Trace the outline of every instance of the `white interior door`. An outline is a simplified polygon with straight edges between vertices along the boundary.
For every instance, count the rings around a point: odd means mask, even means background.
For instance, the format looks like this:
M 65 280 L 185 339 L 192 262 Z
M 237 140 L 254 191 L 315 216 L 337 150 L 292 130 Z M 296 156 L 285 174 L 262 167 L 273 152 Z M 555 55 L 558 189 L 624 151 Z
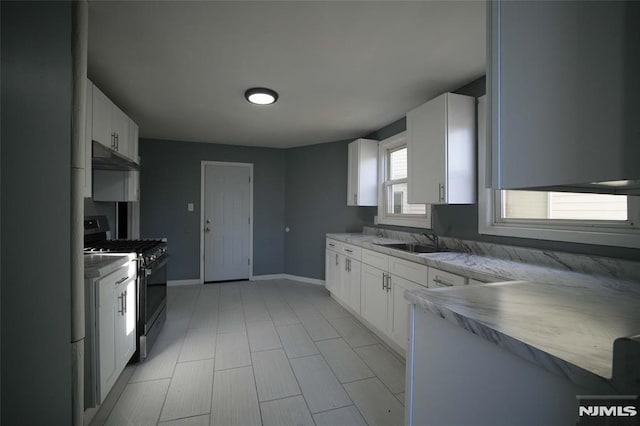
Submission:
M 214 165 L 206 164 L 204 172 L 204 226 L 202 232 L 204 232 L 204 282 L 215 281 L 248 279 L 250 275 L 250 209 L 251 185 L 250 181 L 251 171 L 250 167 L 227 165 Z

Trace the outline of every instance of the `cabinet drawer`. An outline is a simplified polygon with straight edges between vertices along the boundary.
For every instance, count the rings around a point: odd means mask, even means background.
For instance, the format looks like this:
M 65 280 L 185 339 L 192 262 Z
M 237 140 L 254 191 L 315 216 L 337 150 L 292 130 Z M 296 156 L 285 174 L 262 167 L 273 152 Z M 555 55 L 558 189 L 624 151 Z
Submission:
M 403 278 L 421 285 L 426 286 L 428 277 L 427 266 L 395 257 L 389 257 L 389 272 Z
M 359 247 L 353 245 L 347 244 L 342 244 L 342 248 L 341 253 L 343 253 L 345 256 L 360 260 L 362 256 L 362 249 Z
M 447 272 L 434 268 L 428 268 L 428 282 L 427 286 L 430 288 L 434 288 L 451 286 L 455 286 L 466 285 L 467 278 L 453 273 Z
M 342 252 L 342 243 L 339 242 L 335 240 L 330 239 L 326 239 L 326 249 L 329 250 L 340 252 Z
M 369 265 L 373 266 L 384 271 L 388 271 L 389 265 L 389 256 L 384 254 L 373 251 L 372 250 L 362 249 L 362 262 Z

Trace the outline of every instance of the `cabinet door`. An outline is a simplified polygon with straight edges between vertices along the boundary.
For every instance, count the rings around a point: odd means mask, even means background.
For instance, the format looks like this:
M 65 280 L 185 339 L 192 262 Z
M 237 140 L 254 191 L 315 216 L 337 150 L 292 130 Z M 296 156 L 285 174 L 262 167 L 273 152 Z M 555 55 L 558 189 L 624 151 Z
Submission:
M 348 306 L 357 313 L 361 313 L 361 277 L 362 263 L 352 258 L 347 258 L 348 262 L 348 267 L 345 276 L 346 276 L 344 289 L 345 293 L 345 300 Z
M 445 179 L 445 154 L 447 95 L 444 94 L 432 100 L 407 113 L 408 203 L 420 203 L 439 204 L 444 202 L 443 195 L 443 189 L 446 184 Z
M 358 162 L 359 155 L 357 143 L 353 142 L 348 145 L 348 166 L 347 189 L 347 206 L 357 206 L 358 188 L 359 160 Z
M 489 41 L 487 46 L 489 134 L 493 153 L 492 170 L 492 187 L 498 189 L 513 189 L 581 184 L 638 177 L 640 148 L 636 137 L 640 134 L 639 105 L 640 83 L 636 77 L 640 71 L 638 56 L 640 35 L 640 8 L 637 2 L 596 1 L 582 2 L 529 2 L 496 1 L 487 3 Z
M 413 290 L 425 287 L 395 275 L 391 275 L 390 284 L 390 322 L 389 326 L 392 339 L 406 351 L 408 343 L 408 315 L 409 303 L 404 297 L 405 290 Z
M 358 139 L 348 145 L 348 174 L 347 197 L 347 205 L 354 206 L 377 206 L 378 178 L 378 141 L 367 139 Z
M 340 284 L 341 275 L 340 277 L 341 265 L 341 256 L 337 253 L 330 250 L 325 250 L 325 285 L 328 291 L 330 291 L 335 297 L 341 298 L 340 291 L 341 282 Z
M 112 122 L 113 131 L 115 132 L 115 150 L 127 158 L 130 155 L 128 137 L 129 139 L 129 119 L 119 107 L 113 105 Z
M 136 300 L 135 295 L 135 277 L 131 277 L 126 281 L 119 285 L 116 291 L 117 295 L 116 316 L 116 352 L 118 371 L 121 371 L 126 365 L 134 353 L 136 348 L 136 330 L 135 323 L 136 319 L 135 304 Z
M 112 124 L 112 116 L 115 106 L 103 92 L 93 84 L 92 97 L 92 104 L 93 108 L 92 115 L 92 139 L 109 148 L 114 149 L 115 145 L 114 132 Z
M 361 315 L 381 332 L 387 333 L 388 313 L 388 292 L 382 286 L 386 286 L 385 279 L 385 272 L 381 270 L 365 264 L 362 268 L 361 293 Z
M 98 349 L 98 358 L 99 388 L 100 394 L 98 399 L 102 401 L 106 396 L 117 376 L 117 362 L 115 349 L 116 343 L 116 318 L 117 296 L 115 290 L 115 280 L 109 276 L 96 282 L 98 298 Z
M 138 157 L 139 153 L 139 142 L 138 138 L 139 134 L 139 128 L 137 124 L 133 120 L 129 119 L 129 124 L 128 141 L 129 151 L 127 156 L 136 163 L 139 163 Z

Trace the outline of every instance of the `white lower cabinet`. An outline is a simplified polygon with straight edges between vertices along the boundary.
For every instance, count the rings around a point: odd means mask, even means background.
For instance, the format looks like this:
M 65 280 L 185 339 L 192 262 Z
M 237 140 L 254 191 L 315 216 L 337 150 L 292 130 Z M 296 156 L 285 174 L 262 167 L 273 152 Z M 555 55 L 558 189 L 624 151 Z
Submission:
M 344 257 L 344 262 L 345 266 L 341 271 L 341 286 L 343 299 L 350 308 L 357 313 L 361 313 L 361 275 L 362 265 L 360 261 L 349 257 Z
M 97 341 L 98 398 L 98 402 L 102 402 L 112 387 L 122 371 L 135 352 L 136 346 L 136 324 L 135 269 L 130 267 L 126 266 L 101 279 L 96 281 L 97 304 L 98 308 L 97 329 L 98 336 Z
M 362 269 L 361 296 L 361 316 L 381 332 L 387 333 L 389 305 L 388 301 L 389 297 L 386 288 L 387 272 L 367 264 L 363 264 Z
M 409 303 L 404 297 L 405 290 L 415 290 L 425 287 L 395 275 L 391 275 L 389 284 L 390 290 L 389 294 L 391 299 L 389 302 L 392 314 L 390 318 L 389 331 L 392 339 L 400 346 L 406 350 L 408 346 L 409 320 L 408 314 L 409 312 Z
M 325 253 L 325 288 L 337 297 L 341 299 L 342 295 L 340 278 L 341 264 L 343 260 L 340 254 L 332 250 L 327 249 Z
M 479 282 L 465 277 L 393 256 L 343 243 L 335 240 L 327 239 L 325 265 L 326 288 L 340 301 L 357 313 L 380 334 L 381 333 L 405 352 L 408 344 L 409 320 L 408 322 L 409 303 L 404 297 L 405 290 L 474 284 Z
M 404 297 L 405 290 L 412 290 L 426 287 L 428 269 L 425 265 L 367 250 L 363 250 L 363 260 L 362 289 L 362 300 L 361 305 L 363 317 L 381 332 L 385 333 L 389 337 L 405 351 L 407 347 L 408 327 L 408 302 Z
M 332 240 L 327 240 L 325 256 L 325 274 L 326 288 L 338 299 L 342 301 L 354 311 L 360 314 L 361 286 L 361 275 L 360 248 Z

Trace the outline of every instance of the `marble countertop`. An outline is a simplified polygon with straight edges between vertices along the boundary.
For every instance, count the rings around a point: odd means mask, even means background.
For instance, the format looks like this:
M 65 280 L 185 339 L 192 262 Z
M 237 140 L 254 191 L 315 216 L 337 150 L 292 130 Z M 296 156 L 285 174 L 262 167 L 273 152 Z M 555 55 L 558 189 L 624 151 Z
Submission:
M 640 297 L 610 288 L 586 284 L 581 286 L 567 286 L 552 282 L 515 281 L 468 286 L 406 291 L 405 299 L 505 349 L 571 381 L 591 391 L 602 392 L 638 391 L 638 376 L 640 372 L 640 361 L 637 356 L 637 346 L 631 351 L 624 345 L 614 351 L 614 341 L 621 339 L 639 345 L 636 339 L 640 333 Z M 618 370 L 614 373 L 616 363 L 624 365 L 627 370 Z
M 420 254 L 415 254 L 378 245 L 378 243 L 398 243 L 403 241 L 362 234 L 330 234 L 325 235 L 329 238 L 344 242 L 418 263 L 485 282 L 518 281 L 528 281 L 548 283 L 559 283 L 569 286 L 581 286 L 588 284 L 606 287 L 634 293 L 640 296 L 640 284 L 601 275 L 587 274 L 549 267 L 492 257 L 455 251 Z
M 612 392 L 624 388 L 639 392 L 640 374 L 640 301 L 640 283 L 621 280 L 611 276 L 581 273 L 569 270 L 462 252 L 444 252 L 424 254 L 414 254 L 380 246 L 375 243 L 393 243 L 402 241 L 363 234 L 326 234 L 333 239 L 486 282 L 494 282 L 490 284 L 407 291 L 404 296 L 411 302 L 542 367 L 589 389 Z M 620 349 L 614 354 L 614 341 L 619 342 Z
M 126 255 L 100 254 L 84 254 L 84 279 L 93 278 L 97 278 L 109 274 L 129 262 L 130 258 Z

